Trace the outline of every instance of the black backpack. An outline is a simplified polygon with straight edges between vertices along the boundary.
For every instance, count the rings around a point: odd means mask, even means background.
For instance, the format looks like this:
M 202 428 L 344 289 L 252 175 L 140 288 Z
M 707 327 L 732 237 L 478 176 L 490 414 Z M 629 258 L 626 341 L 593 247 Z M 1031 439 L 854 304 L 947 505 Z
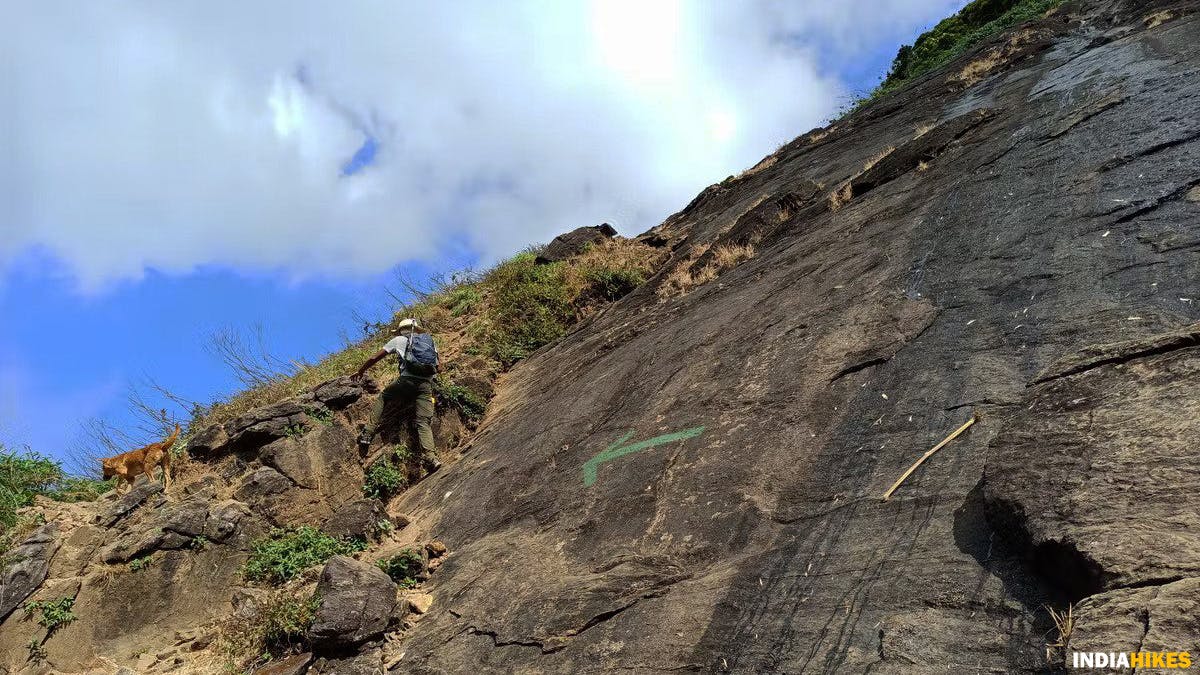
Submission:
M 437 373 L 438 357 L 432 336 L 427 333 L 413 333 L 408 336 L 406 349 L 401 362 L 401 370 L 403 374 L 426 378 L 431 378 Z

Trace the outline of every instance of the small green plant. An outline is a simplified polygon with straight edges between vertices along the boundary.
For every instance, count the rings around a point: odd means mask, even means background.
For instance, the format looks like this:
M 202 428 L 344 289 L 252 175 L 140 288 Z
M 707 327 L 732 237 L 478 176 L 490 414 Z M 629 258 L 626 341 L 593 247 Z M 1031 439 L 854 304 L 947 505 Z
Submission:
M 144 556 L 130 561 L 127 566 L 131 572 L 138 572 L 150 566 L 152 560 L 152 556 Z
M 40 613 L 38 623 L 47 629 L 47 637 L 58 629 L 67 625 L 74 621 L 76 617 L 73 612 L 74 597 L 66 596 L 52 601 L 32 601 L 25 603 L 24 610 L 27 618 Z
M 193 550 L 200 551 L 204 550 L 210 542 L 204 535 L 198 535 L 190 541 L 190 546 Z
M 314 408 L 306 408 L 305 412 L 308 417 L 319 424 L 326 426 L 333 424 L 333 413 L 327 409 L 323 408 Z
M 367 469 L 364 481 L 363 492 L 364 496 L 386 501 L 399 492 L 407 483 L 407 477 L 404 467 L 404 462 L 410 457 L 406 446 L 398 445 L 390 452 L 379 458 Z
M 434 383 L 434 391 L 438 400 L 442 401 L 461 412 L 468 421 L 475 422 L 483 418 L 488 404 L 472 391 L 464 386 L 438 378 Z
M 281 591 L 261 601 L 254 613 L 248 617 L 235 616 L 222 630 L 217 646 L 228 659 L 231 670 L 241 672 L 266 663 L 274 659 L 305 648 L 307 644 L 306 634 L 313 622 L 320 603 L 317 597 L 303 598 L 287 591 Z
M 377 566 L 402 588 L 414 588 L 418 582 L 416 578 L 424 568 L 424 559 L 419 550 L 411 548 L 405 548 L 399 554 L 378 561 Z
M 28 660 L 32 662 L 40 662 L 45 661 L 48 655 L 42 641 L 35 637 L 30 640 L 27 644 L 28 654 Z
M 243 568 L 243 576 L 249 581 L 258 581 L 279 585 L 300 575 L 304 570 L 324 562 L 335 555 L 347 555 L 366 549 L 366 542 L 356 539 L 348 539 L 335 537 L 310 526 L 274 529 L 268 536 L 253 543 L 250 556 Z
M 373 522 L 371 528 L 372 532 L 377 539 L 385 537 L 391 534 L 395 529 L 394 523 L 389 519 L 385 517 Z
M 285 435 L 289 438 L 296 438 L 302 436 L 309 430 L 304 424 L 299 423 L 287 426 L 284 431 Z

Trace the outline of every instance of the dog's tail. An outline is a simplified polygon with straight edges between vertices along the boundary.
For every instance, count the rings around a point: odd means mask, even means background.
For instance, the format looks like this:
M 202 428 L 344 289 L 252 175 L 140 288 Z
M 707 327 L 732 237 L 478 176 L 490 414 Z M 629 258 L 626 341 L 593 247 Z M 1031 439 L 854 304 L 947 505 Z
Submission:
M 173 432 L 162 442 L 162 448 L 164 451 L 169 449 L 177 439 L 181 431 L 180 425 L 176 422 Z

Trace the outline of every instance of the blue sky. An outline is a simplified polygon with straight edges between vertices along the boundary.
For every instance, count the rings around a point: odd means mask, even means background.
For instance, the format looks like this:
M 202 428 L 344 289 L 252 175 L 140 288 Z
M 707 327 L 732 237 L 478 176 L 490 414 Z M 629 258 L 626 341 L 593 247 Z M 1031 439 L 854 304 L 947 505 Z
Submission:
M 707 185 L 738 171 L 832 115 L 853 92 L 869 89 L 887 68 L 897 47 L 965 3 L 955 0 L 864 0 L 827 5 L 750 0 L 738 3 L 609 0 L 589 3 L 468 3 L 445 7 L 386 4 L 119 2 L 97 6 L 68 3 L 8 3 L 0 12 L 7 26 L 22 26 L 0 48 L 0 97 L 0 406 L 0 440 L 63 458 L 83 420 L 97 416 L 128 428 L 125 393 L 147 375 L 192 400 L 207 402 L 236 390 L 236 379 L 204 348 L 210 334 L 222 328 L 261 325 L 272 351 L 284 358 L 313 360 L 359 334 L 355 316 L 381 316 L 389 310 L 383 288 L 399 269 L 415 277 L 492 261 L 576 226 L 608 221 L 630 235 L 655 225 Z

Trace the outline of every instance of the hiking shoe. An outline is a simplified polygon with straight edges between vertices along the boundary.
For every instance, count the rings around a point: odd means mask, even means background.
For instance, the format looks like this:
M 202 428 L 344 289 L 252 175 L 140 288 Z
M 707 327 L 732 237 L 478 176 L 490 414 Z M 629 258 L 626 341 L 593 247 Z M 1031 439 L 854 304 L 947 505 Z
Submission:
M 423 467 L 428 475 L 432 474 L 439 470 L 442 466 L 442 464 L 439 460 L 432 458 L 426 458 L 423 462 Z
M 365 448 L 369 447 L 373 434 L 369 433 L 366 429 L 360 431 L 357 439 L 357 443 L 360 448 Z

